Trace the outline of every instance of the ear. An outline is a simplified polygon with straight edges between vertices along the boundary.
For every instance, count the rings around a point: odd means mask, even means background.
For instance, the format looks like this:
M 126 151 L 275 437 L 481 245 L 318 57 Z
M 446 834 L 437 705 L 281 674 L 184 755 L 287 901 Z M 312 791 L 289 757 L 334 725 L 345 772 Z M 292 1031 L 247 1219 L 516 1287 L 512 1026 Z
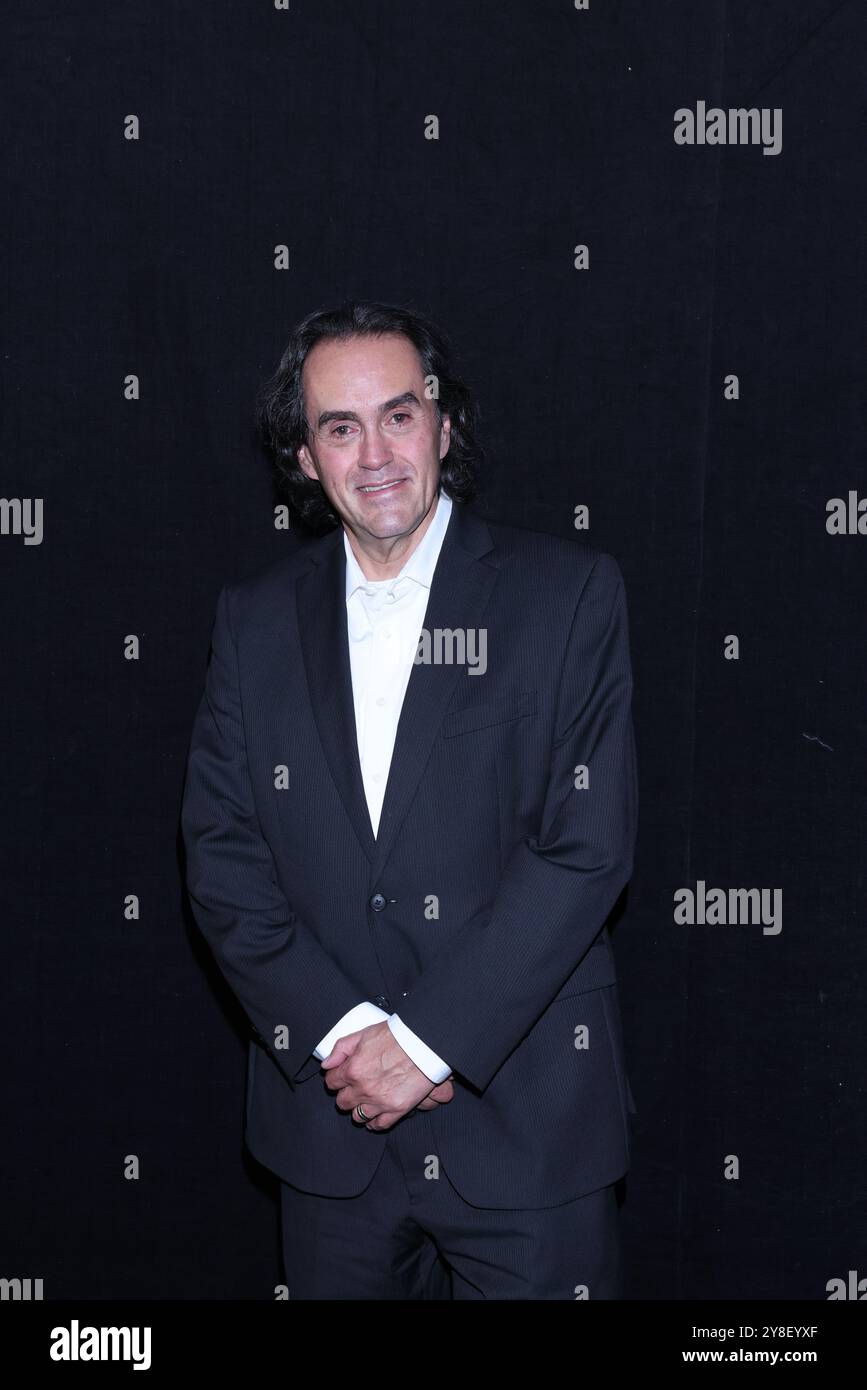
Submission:
M 440 447 L 439 456 L 441 460 L 445 457 L 448 452 L 450 445 L 450 441 L 451 421 L 450 416 L 446 414 L 442 419 L 440 439 Z
M 306 445 L 303 445 L 298 448 L 297 454 L 299 465 L 306 476 L 312 480 L 317 480 L 318 476 L 310 453 Z

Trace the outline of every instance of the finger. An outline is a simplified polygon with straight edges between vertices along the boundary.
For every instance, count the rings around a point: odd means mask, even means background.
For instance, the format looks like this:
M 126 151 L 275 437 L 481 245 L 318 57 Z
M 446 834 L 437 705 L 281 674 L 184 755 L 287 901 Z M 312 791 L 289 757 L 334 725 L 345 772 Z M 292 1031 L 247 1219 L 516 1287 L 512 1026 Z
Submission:
M 402 1117 L 405 1112 L 382 1112 L 371 1120 L 365 1127 L 373 1132 L 378 1132 L 390 1128 L 396 1121 Z
M 454 1089 L 448 1081 L 447 1081 L 436 1086 L 432 1091 L 428 1093 L 428 1098 L 440 1103 L 448 1102 L 454 1097 Z
M 352 1054 L 352 1048 L 345 1046 L 345 1040 L 338 1040 L 334 1047 L 327 1057 L 321 1063 L 322 1067 L 327 1068 L 333 1068 L 347 1059 Z

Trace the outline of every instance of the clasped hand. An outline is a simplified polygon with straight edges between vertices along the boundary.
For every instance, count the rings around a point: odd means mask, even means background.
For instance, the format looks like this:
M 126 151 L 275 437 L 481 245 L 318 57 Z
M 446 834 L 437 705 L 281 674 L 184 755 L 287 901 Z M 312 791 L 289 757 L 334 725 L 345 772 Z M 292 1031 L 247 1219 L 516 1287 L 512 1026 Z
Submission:
M 338 1039 L 322 1067 L 327 1072 L 326 1085 L 335 1094 L 338 1109 L 351 1111 L 354 1123 L 365 1123 L 364 1118 L 357 1116 L 355 1107 L 361 1105 L 367 1118 L 366 1128 L 377 1131 L 388 1129 L 412 1109 L 428 1110 L 450 1101 L 454 1094 L 451 1077 L 436 1085 L 419 1069 L 395 1039 L 385 1020 Z

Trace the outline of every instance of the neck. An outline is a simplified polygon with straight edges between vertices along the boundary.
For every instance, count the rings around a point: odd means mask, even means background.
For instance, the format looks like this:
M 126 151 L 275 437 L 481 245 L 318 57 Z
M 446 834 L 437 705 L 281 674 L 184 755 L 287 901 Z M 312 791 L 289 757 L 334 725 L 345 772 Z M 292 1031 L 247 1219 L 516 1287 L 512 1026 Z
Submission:
M 437 492 L 428 511 L 412 532 L 408 534 L 383 540 L 358 535 L 344 525 L 345 534 L 365 578 L 374 581 L 396 577 L 425 535 L 435 516 L 439 502 L 439 495 Z

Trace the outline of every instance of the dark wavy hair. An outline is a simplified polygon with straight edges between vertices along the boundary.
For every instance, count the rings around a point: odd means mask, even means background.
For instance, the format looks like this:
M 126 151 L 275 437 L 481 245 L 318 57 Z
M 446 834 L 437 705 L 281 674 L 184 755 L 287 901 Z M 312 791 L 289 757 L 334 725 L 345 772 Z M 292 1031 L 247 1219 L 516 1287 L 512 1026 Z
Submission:
M 424 316 L 407 308 L 378 302 L 349 300 L 335 308 L 312 312 L 296 327 L 273 375 L 261 386 L 256 396 L 255 425 L 268 451 L 273 455 L 276 486 L 303 529 L 319 533 L 333 529 L 340 521 L 318 480 L 308 478 L 299 467 L 298 448 L 310 442 L 302 389 L 302 372 L 306 358 L 315 345 L 324 340 L 400 333 L 414 345 L 421 360 L 424 375 L 436 377 L 439 397 L 434 397 L 440 423 L 445 413 L 451 418 L 450 447 L 441 464 L 441 481 L 451 497 L 460 502 L 472 502 L 478 494 L 478 476 L 485 455 L 476 437 L 479 407 L 469 387 L 457 376 L 453 366 L 453 350 L 445 334 Z

